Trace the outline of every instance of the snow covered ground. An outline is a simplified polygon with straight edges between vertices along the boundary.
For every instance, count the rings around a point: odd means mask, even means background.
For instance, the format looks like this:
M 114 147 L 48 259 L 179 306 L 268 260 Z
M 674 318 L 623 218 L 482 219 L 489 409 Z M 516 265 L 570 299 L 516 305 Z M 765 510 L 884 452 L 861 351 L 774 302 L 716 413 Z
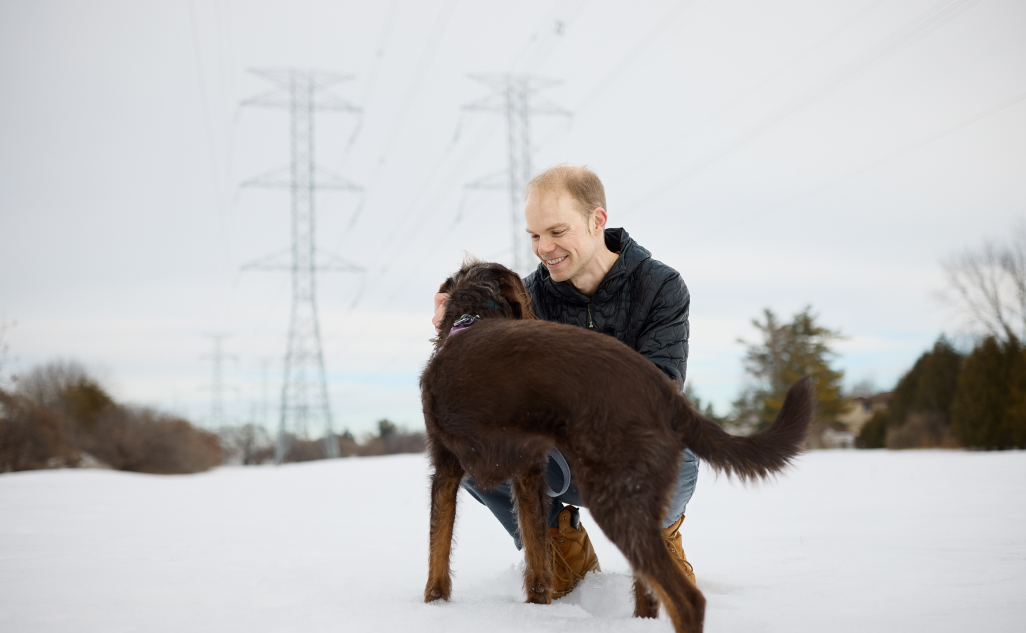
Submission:
M 571 595 L 549 606 L 523 605 L 518 568 L 521 557 L 485 509 L 461 493 L 453 602 L 428 605 L 421 603 L 427 559 L 427 464 L 421 455 L 341 460 L 276 467 L 226 468 L 194 476 L 148 476 L 106 471 L 64 470 L 0 475 L 0 632 L 25 632 L 362 631 L 554 631 L 671 631 L 669 620 L 631 620 L 630 574 L 624 558 L 584 516 L 605 572 L 592 575 Z M 707 632 L 758 631 L 1022 631 L 1026 620 L 1026 453 L 832 451 L 806 454 L 794 469 L 774 482 L 747 488 L 703 468 L 683 531 L 684 545 L 707 599 Z

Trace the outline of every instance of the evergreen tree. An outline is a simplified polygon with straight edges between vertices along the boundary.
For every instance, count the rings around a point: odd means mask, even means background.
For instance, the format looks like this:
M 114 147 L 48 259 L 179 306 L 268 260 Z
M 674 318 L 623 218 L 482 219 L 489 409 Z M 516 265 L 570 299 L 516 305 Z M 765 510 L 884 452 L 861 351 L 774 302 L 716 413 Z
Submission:
M 951 409 L 951 427 L 953 432 L 965 445 L 987 449 L 1026 448 L 1026 348 L 1015 338 L 1001 343 L 993 336 L 985 339 L 966 359 L 960 375 Z
M 953 348 L 948 340 L 942 335 L 935 344 L 932 350 L 921 355 L 910 371 L 903 376 L 895 388 L 890 404 L 890 425 L 896 427 L 905 423 L 910 413 L 941 413 L 945 424 L 950 421 L 950 409 L 955 393 L 963 357 Z
M 867 449 L 883 448 L 886 446 L 887 430 L 890 425 L 891 416 L 888 411 L 882 410 L 876 412 L 862 427 L 856 441 L 856 447 Z
M 753 325 L 762 333 L 762 342 L 754 344 L 741 340 L 748 348 L 744 362 L 746 371 L 755 379 L 734 405 L 738 418 L 757 417 L 754 430 L 758 431 L 768 427 L 775 419 L 781 408 L 788 388 L 796 381 L 805 376 L 812 376 L 816 387 L 818 422 L 830 426 L 837 426 L 836 418 L 847 408 L 847 401 L 842 392 L 841 383 L 843 372 L 832 368 L 831 363 L 836 355 L 830 345 L 842 337 L 838 331 L 830 330 L 816 323 L 816 318 L 809 305 L 789 323 L 780 323 L 776 315 L 769 309 L 764 310 L 764 321 L 752 320 Z

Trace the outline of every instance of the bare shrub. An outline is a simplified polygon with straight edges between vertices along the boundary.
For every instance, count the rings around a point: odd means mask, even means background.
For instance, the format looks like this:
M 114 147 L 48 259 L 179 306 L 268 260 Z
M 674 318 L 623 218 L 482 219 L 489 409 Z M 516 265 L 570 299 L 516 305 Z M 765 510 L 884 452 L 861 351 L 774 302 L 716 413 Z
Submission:
M 1004 343 L 1026 340 L 1026 223 L 1020 222 L 1010 234 L 1010 238 L 1003 242 L 988 242 L 975 249 L 968 249 L 945 260 L 943 266 L 948 288 L 941 298 L 965 314 L 974 329 L 981 329 Z
M 368 456 L 376 456 L 385 455 L 385 443 L 381 438 L 377 437 L 369 436 L 362 443 L 357 446 L 357 451 L 356 455 L 365 457 Z
M 8 373 L 11 360 L 9 353 L 10 349 L 8 341 L 8 331 L 17 324 L 13 321 L 8 321 L 4 315 L 0 313 L 0 390 L 4 389 L 5 385 L 9 385 L 17 380 L 17 376 Z
M 357 447 L 357 454 L 361 456 L 369 456 L 406 453 L 420 453 L 424 451 L 426 446 L 426 436 L 424 432 L 411 432 L 396 425 L 387 419 L 378 420 L 378 431 L 377 435 L 368 436 L 362 444 Z
M 416 453 L 423 453 L 426 447 L 426 434 L 423 432 L 413 432 L 402 429 L 390 437 L 385 439 L 385 454 Z
M 37 405 L 42 407 L 61 408 L 64 403 L 64 396 L 67 391 L 76 385 L 95 382 L 90 376 L 83 365 L 74 361 L 56 360 L 34 368 L 20 378 L 18 382 L 18 393 Z
M 201 472 L 222 463 L 220 440 L 212 433 L 197 429 L 187 421 L 146 408 L 117 406 L 106 409 L 99 417 L 94 432 L 89 438 L 87 450 L 101 460 L 120 470 L 158 474 L 177 474 Z
M 1 470 L 7 470 L 80 465 L 82 455 L 88 455 L 88 463 L 103 463 L 120 470 L 162 474 L 199 472 L 218 465 L 221 460 L 220 442 L 216 435 L 195 428 L 185 420 L 150 409 L 118 405 L 80 363 L 57 361 L 33 369 L 19 380 L 17 393 L 4 396 L 0 436 Z
M 961 446 L 955 437 L 951 434 L 946 415 L 941 412 L 932 411 L 930 412 L 913 412 L 908 414 L 904 423 L 900 426 L 887 429 L 885 444 L 887 449 L 949 448 L 957 448 Z
M 0 472 L 6 472 L 77 465 L 81 453 L 71 441 L 70 422 L 57 411 L 39 406 L 28 400 L 0 391 Z
M 339 453 L 341 457 L 347 457 L 359 455 L 360 446 L 356 441 L 352 435 L 347 432 L 336 437 L 339 447 Z
M 359 456 L 364 457 L 403 453 L 420 453 L 425 450 L 426 436 L 424 432 L 416 431 L 412 432 L 396 425 L 386 419 L 378 421 L 378 433 L 368 435 L 359 443 L 347 430 L 333 438 L 337 443 L 339 456 L 344 457 Z M 298 462 L 324 459 L 328 456 L 323 438 L 315 440 L 302 439 L 290 434 L 285 437 L 289 447 L 283 462 Z
M 299 462 L 312 461 L 327 458 L 327 453 L 323 440 L 292 439 L 289 449 L 284 461 L 289 462 Z
M 79 445 L 88 443 L 89 436 L 94 430 L 99 417 L 107 408 L 115 406 L 115 402 L 98 381 L 91 377 L 81 364 L 71 361 L 54 361 L 33 369 L 18 381 L 18 394 L 35 405 L 58 412 L 72 423 L 68 429 L 72 436 L 71 441 Z
M 219 430 L 217 434 L 220 440 L 225 464 L 252 465 L 257 465 L 273 459 L 274 451 L 274 445 L 268 432 L 263 426 L 251 423 L 238 427 L 225 427 Z

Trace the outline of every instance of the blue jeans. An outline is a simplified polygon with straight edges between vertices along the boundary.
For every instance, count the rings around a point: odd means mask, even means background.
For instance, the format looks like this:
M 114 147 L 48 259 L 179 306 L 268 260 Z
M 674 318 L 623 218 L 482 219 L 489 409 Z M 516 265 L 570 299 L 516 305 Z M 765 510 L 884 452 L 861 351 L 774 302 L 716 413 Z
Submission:
M 522 549 L 518 523 L 514 511 L 510 484 L 506 482 L 489 490 L 477 488 L 473 479 L 467 475 L 462 482 L 463 487 L 476 499 L 488 508 L 512 537 L 517 548 Z M 664 519 L 664 528 L 668 528 L 685 512 L 687 504 L 694 492 L 697 481 L 699 460 L 689 448 L 683 451 L 683 460 L 678 474 L 676 488 Z M 579 507 L 584 507 L 571 473 L 570 482 L 565 482 L 564 471 L 557 460 L 550 455 L 546 472 L 546 481 L 551 491 L 562 493 L 552 497 L 552 502 L 549 514 L 549 526 L 558 527 L 558 516 L 567 504 Z M 571 522 L 575 530 L 579 524 L 579 515 L 575 510 L 571 510 Z

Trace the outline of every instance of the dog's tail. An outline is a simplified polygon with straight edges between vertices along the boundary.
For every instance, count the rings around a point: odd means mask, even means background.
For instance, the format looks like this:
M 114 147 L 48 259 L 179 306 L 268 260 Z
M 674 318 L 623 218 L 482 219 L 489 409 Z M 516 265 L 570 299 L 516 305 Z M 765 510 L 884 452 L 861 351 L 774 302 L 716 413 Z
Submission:
M 772 425 L 763 432 L 745 437 L 728 434 L 717 425 L 703 417 L 682 399 L 682 415 L 677 424 L 682 439 L 693 452 L 717 469 L 738 477 L 744 481 L 763 477 L 781 470 L 801 451 L 815 410 L 815 391 L 811 378 L 807 376 L 798 381 L 789 389 L 781 409 Z

